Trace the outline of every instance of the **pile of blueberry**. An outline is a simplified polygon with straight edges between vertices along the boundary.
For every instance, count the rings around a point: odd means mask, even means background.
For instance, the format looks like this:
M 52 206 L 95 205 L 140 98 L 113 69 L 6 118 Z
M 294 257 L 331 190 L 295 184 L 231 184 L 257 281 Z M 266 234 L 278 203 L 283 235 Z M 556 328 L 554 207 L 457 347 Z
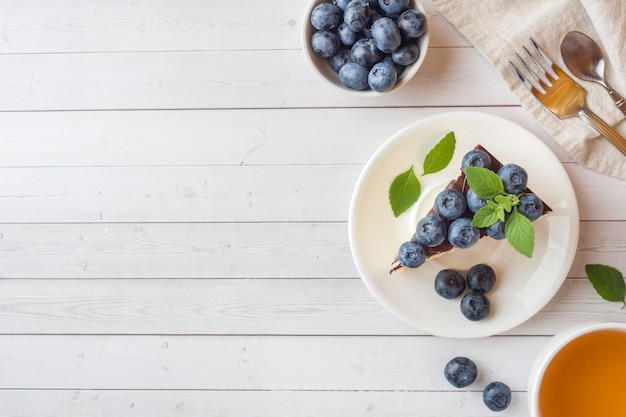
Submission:
M 476 380 L 478 372 L 476 364 L 470 359 L 466 357 L 455 357 L 447 363 L 444 369 L 444 376 L 449 383 L 457 388 L 464 388 L 470 385 Z M 483 391 L 483 402 L 491 411 L 501 411 L 507 408 L 510 404 L 512 396 L 510 388 L 506 384 L 499 381 L 495 381 L 488 384 Z
M 466 279 L 462 274 L 457 271 L 449 269 L 445 269 L 438 272 L 435 278 L 434 285 L 435 292 L 442 297 L 448 299 L 455 299 L 461 296 L 468 287 L 469 291 L 462 298 L 460 304 L 461 313 L 469 320 L 474 321 L 482 320 L 488 316 L 491 310 L 491 304 L 486 294 L 493 289 L 496 282 L 496 274 L 491 266 L 484 264 L 478 264 L 473 266 L 468 270 Z
M 435 247 L 441 245 L 446 239 L 453 247 L 464 249 L 471 247 L 477 243 L 481 236 L 481 229 L 472 225 L 472 215 L 486 205 L 487 201 L 479 198 L 470 187 L 465 194 L 455 189 L 445 189 L 436 196 L 434 207 L 437 213 L 428 215 L 419 220 L 416 229 L 415 239 L 402 244 L 398 252 L 398 260 L 402 266 L 416 268 L 424 263 L 427 255 L 425 247 Z M 528 178 L 527 172 L 517 164 L 508 164 L 501 167 L 497 172 L 503 184 L 506 193 L 519 195 L 518 212 L 533 221 L 540 217 L 543 211 L 543 204 L 540 198 L 532 193 L 523 193 L 527 186 Z M 462 169 L 471 166 L 481 167 L 489 169 L 491 165 L 491 158 L 487 153 L 479 149 L 473 149 L 466 154 L 462 161 Z M 489 237 L 500 240 L 505 238 L 505 222 L 499 220 L 491 226 L 484 228 L 484 233 Z
M 420 52 L 417 41 L 426 32 L 426 17 L 419 10 L 409 8 L 410 0 L 334 0 L 330 2 L 320 3 L 311 11 L 310 22 L 317 31 L 311 36 L 310 43 L 315 55 L 327 59 L 332 69 L 338 73 L 340 82 L 350 88 L 357 90 L 371 89 L 378 92 L 388 91 L 396 84 L 398 77 L 405 67 L 413 63 L 418 59 Z

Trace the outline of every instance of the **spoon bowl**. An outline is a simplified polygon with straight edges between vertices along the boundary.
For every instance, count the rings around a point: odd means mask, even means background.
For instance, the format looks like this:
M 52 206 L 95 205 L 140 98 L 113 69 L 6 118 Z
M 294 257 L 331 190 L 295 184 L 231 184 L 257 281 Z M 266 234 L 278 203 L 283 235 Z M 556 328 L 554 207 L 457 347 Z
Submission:
M 571 73 L 578 78 L 587 81 L 595 82 L 603 86 L 607 91 L 613 100 L 616 106 L 626 115 L 626 101 L 610 86 L 605 78 L 605 58 L 602 49 L 595 41 L 585 34 L 578 31 L 571 31 L 564 35 L 561 41 L 560 47 L 563 60 L 566 66 Z

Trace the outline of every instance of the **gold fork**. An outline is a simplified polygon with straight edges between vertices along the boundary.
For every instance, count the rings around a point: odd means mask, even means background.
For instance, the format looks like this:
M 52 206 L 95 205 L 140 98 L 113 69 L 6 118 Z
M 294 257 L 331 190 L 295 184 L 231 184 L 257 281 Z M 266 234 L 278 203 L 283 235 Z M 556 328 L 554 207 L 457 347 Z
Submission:
M 593 112 L 587 108 L 585 103 L 586 91 L 549 59 L 534 39 L 530 38 L 531 43 L 542 63 L 537 60 L 524 45 L 523 49 L 528 59 L 533 64 L 534 70 L 516 53 L 517 59 L 532 79 L 532 82 L 527 79 L 522 72 L 510 61 L 509 66 L 525 87 L 529 89 L 536 98 L 554 114 L 561 119 L 571 117 L 579 117 L 589 124 L 614 145 L 622 154 L 626 156 L 626 139 L 624 138 Z

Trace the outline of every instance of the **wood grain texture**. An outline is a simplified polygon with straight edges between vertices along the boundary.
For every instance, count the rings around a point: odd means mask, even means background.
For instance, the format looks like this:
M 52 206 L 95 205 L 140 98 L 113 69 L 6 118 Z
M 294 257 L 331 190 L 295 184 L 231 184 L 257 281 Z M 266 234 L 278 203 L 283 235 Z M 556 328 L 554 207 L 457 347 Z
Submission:
M 0 303 L 3 307 L 3 314 L 0 320 L 0 334 L 130 334 L 258 335 L 269 334 L 311 335 L 428 335 L 422 331 L 408 326 L 394 317 L 379 304 L 358 279 L 316 279 L 300 280 L 278 279 L 241 280 L 225 279 L 199 280 L 128 280 L 25 280 L 0 282 Z M 529 321 L 507 332 L 508 335 L 552 335 L 566 327 L 587 320 L 621 320 L 623 316 L 619 303 L 608 303 L 600 298 L 586 279 L 567 279 L 552 303 Z M 498 314 L 496 304 L 493 314 Z
M 410 86 L 388 96 L 365 99 L 346 95 L 325 85 L 307 65 L 300 50 L 271 50 L 160 52 L 92 54 L 36 54 L 0 55 L 0 66 L 3 70 L 4 78 L 0 98 L 0 111 L 13 110 L 47 111 L 54 110 L 185 109 L 355 107 L 398 107 L 456 105 L 519 105 L 518 101 L 497 73 L 479 53 L 470 48 L 433 48 L 418 75 L 411 80 Z
M 120 390 L 16 390 L 0 391 L 0 399 L 3 405 L 2 415 L 14 417 L 26 414 L 39 417 L 53 417 L 61 415 L 80 416 L 108 416 L 113 415 L 121 417 L 144 415 L 154 417 L 169 417 L 173 415 L 209 416 L 310 417 L 410 416 L 421 417 L 444 416 L 485 416 L 485 410 L 480 392 L 454 391 L 425 392 L 405 391 L 253 391 L 161 390 L 157 391 L 139 390 L 128 391 Z M 511 405 L 505 415 L 515 417 L 527 417 L 526 392 L 515 392 Z

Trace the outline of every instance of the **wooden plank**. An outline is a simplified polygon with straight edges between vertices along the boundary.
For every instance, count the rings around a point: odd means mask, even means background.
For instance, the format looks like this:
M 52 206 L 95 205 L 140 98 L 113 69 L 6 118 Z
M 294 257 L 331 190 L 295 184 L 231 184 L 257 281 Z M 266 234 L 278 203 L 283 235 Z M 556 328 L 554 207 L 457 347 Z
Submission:
M 353 188 L 363 167 L 359 165 L 307 165 L 289 166 L 274 165 L 264 166 L 68 167 L 0 168 L 0 177 L 14 179 L 0 184 L 0 197 L 2 201 L 1 223 L 148 222 L 235 222 L 296 221 L 313 222 L 346 221 Z M 613 209 L 624 195 L 622 181 L 592 172 L 576 164 L 564 164 L 578 194 L 586 197 L 580 204 L 580 219 L 597 221 L 625 220 L 626 211 Z
M 357 278 L 358 274 L 354 266 L 349 248 L 347 223 L 174 223 L 38 224 L 0 224 L 0 277 L 5 279 L 102 278 L 157 278 L 168 279 L 191 278 L 225 278 L 240 279 L 263 278 Z M 585 278 L 585 265 L 591 263 L 608 264 L 626 272 L 626 263 L 623 237 L 626 233 L 626 222 L 582 222 L 578 248 L 569 277 Z
M 236 336 L 223 337 L 155 335 L 151 336 L 0 336 L 3 352 L 0 358 L 0 387 L 4 389 L 66 389 L 73 390 L 100 389 L 263 390 L 323 390 L 448 391 L 452 388 L 443 376 L 443 368 L 450 359 L 461 354 L 473 358 L 480 370 L 480 376 L 470 390 L 481 390 L 491 380 L 501 380 L 517 391 L 525 391 L 528 372 L 537 351 L 548 341 L 547 337 L 501 337 L 496 340 L 500 349 L 488 349 L 495 339 L 487 338 L 461 341 L 431 337 L 349 337 Z
M 347 235 L 347 223 L 338 223 L 130 223 L 96 224 L 0 224 L 0 277 L 7 278 L 230 278 L 236 279 L 259 278 L 355 278 L 357 273 L 351 258 Z
M 76 3 L 69 0 L 27 0 L 16 3 L 7 0 L 0 2 L 0 19 L 3 23 L 1 54 L 47 53 L 166 51 L 277 49 L 301 49 L 300 33 L 308 0 L 293 1 L 267 0 L 262 2 L 251 0 L 224 3 L 193 0 L 184 0 L 173 2 L 166 0 L 152 0 L 148 2 L 113 2 L 108 4 Z M 423 1 L 431 29 L 431 46 L 469 46 L 469 42 L 438 14 L 430 1 Z M 241 36 L 252 32 L 255 36 Z
M 300 50 L 234 51 L 210 51 L 86 54 L 44 54 L 0 55 L 0 66 L 3 70 L 3 82 L 0 86 L 0 111 L 159 109 L 258 108 L 377 107 L 520 105 L 518 100 L 490 64 L 473 48 L 432 48 L 417 76 L 406 86 L 395 93 L 379 97 L 366 99 L 345 94 L 323 84 L 306 62 Z
M 376 110 L 377 117 L 363 117 L 364 109 L 285 109 L 278 112 L 266 109 L 221 110 L 81 112 L 0 112 L 0 131 L 4 145 L 0 158 L 0 167 L 37 166 L 228 165 L 309 164 L 364 164 L 385 140 L 410 123 L 437 114 L 467 109 L 458 108 L 382 108 Z M 572 162 L 571 157 L 545 133 L 522 107 L 483 107 L 470 109 L 504 117 L 528 129 L 548 144 L 563 162 Z
M 422 335 L 426 333 L 402 323 L 385 310 L 371 295 L 359 279 L 292 280 L 280 279 L 236 280 L 232 279 L 192 280 L 109 280 L 0 280 L 0 303 L 3 313 L 0 319 L 0 334 L 188 334 L 221 335 L 272 334 L 309 335 Z M 586 279 L 568 279 L 556 296 L 535 318 L 506 333 L 510 335 L 543 334 L 548 335 L 581 321 L 596 320 L 622 320 L 623 314 L 619 304 L 606 302 L 600 298 Z
M 0 417 L 23 415 L 42 417 L 70 416 L 75 417 L 109 416 L 126 417 L 141 415 L 154 417 L 189 416 L 320 417 L 361 417 L 371 415 L 382 417 L 409 416 L 421 417 L 442 416 L 473 416 L 484 415 L 489 412 L 482 402 L 482 393 L 475 391 L 415 392 L 407 391 L 390 392 L 370 391 L 218 391 L 165 391 L 76 390 L 0 390 Z M 506 411 L 506 417 L 528 417 L 526 393 L 515 391 L 513 395 L 511 404 Z

